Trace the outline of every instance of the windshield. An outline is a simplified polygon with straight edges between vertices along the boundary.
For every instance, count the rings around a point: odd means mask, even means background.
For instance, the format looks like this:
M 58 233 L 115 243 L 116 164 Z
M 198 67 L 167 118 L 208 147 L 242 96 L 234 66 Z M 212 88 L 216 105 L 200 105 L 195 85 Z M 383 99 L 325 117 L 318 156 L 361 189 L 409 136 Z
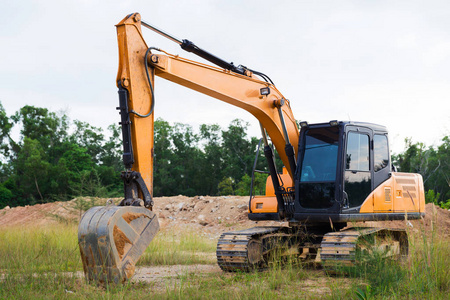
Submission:
M 307 130 L 305 138 L 305 147 L 302 165 L 300 182 L 324 182 L 335 181 L 337 164 L 339 128 L 337 127 L 326 127 L 324 128 L 315 128 Z

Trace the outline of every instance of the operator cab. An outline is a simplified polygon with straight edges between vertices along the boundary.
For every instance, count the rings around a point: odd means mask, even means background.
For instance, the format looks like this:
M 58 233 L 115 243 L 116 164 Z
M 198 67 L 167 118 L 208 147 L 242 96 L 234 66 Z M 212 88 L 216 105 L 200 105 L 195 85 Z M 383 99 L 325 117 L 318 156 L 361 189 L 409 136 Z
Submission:
M 356 122 L 342 122 L 332 121 L 328 123 L 313 124 L 301 123 L 297 169 L 294 176 L 295 188 L 295 212 L 291 221 L 329 222 L 331 220 L 337 222 L 344 222 L 361 219 L 360 210 L 362 204 L 375 188 L 390 177 L 391 165 L 389 150 L 387 129 L 383 126 L 368 123 Z

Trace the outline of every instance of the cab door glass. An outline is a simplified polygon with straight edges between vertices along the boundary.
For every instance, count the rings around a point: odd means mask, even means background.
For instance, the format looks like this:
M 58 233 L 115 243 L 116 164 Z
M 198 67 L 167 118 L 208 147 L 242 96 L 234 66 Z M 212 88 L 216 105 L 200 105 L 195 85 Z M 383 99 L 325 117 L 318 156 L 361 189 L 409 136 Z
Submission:
M 347 149 L 346 158 L 346 169 L 356 171 L 369 171 L 369 136 L 365 134 L 362 134 L 354 132 L 350 132 L 348 135 Z
M 356 207 L 361 205 L 371 191 L 370 155 L 369 147 L 370 143 L 370 138 L 368 134 L 356 132 L 349 132 L 347 136 L 346 161 L 345 179 L 344 187 L 345 185 L 345 190 L 349 207 Z
M 374 137 L 374 171 L 377 172 L 383 169 L 388 166 L 389 160 L 388 144 L 388 140 L 386 136 L 385 135 L 375 134 Z

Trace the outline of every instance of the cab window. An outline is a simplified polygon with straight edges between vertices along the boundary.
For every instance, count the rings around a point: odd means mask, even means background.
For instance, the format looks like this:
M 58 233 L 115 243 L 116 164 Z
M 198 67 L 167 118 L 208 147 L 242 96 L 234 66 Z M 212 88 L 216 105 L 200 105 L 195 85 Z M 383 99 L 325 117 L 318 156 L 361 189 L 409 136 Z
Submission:
M 348 136 L 346 158 L 346 169 L 354 171 L 369 171 L 369 135 L 353 132 L 349 132 Z
M 356 207 L 361 205 L 370 193 L 371 189 L 371 181 L 369 145 L 370 138 L 368 134 L 356 132 L 349 132 L 348 134 L 346 156 L 346 169 L 344 179 L 344 190 L 345 190 L 349 207 Z
M 386 136 L 385 135 L 375 134 L 374 137 L 374 171 L 376 172 L 381 170 L 388 166 L 389 160 L 388 144 L 388 140 Z

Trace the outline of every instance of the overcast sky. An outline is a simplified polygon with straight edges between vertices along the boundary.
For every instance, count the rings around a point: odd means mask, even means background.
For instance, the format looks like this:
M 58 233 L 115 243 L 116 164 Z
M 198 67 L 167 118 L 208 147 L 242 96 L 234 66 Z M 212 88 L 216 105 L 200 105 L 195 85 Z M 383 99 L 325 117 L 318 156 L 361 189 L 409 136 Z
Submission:
M 428 145 L 439 144 L 442 137 L 450 133 L 450 1 L 335 1 L 236 1 L 200 1 L 146 1 L 32 0 L 2 1 L 0 17 L 0 101 L 10 115 L 26 104 L 48 108 L 53 111 L 65 111 L 70 118 L 85 121 L 95 126 L 105 127 L 120 120 L 115 107 L 119 104 L 115 82 L 118 61 L 115 25 L 129 13 L 139 12 L 144 20 L 182 39 L 190 39 L 199 46 L 228 61 L 244 65 L 269 75 L 283 95 L 289 99 L 296 119 L 322 123 L 333 119 L 371 122 L 388 126 L 393 152 L 402 152 L 406 136 Z M 253 116 L 243 110 L 157 78 L 155 116 L 171 122 L 188 123 L 195 127 L 203 123 L 217 123 L 225 128 L 235 117 L 250 122 L 249 135 L 259 135 L 258 122 Z M 146 43 L 186 57 L 196 59 L 192 54 L 184 52 L 179 46 L 144 28 Z

